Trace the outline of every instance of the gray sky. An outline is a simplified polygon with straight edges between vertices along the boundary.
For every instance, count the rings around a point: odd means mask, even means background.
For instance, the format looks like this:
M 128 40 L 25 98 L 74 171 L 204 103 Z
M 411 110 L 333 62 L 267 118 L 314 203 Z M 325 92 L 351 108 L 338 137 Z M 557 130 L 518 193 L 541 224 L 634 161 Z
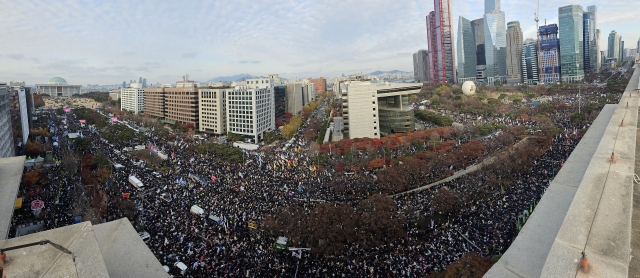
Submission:
M 71 84 L 116 84 L 143 76 L 150 82 L 173 83 L 187 73 L 195 80 L 203 81 L 219 76 L 247 73 L 254 75 L 277 73 L 285 77 L 331 77 L 342 73 L 367 72 L 378 70 L 412 70 L 412 52 L 427 48 L 425 24 L 425 17 L 433 8 L 433 1 L 395 0 L 323 0 L 311 1 L 295 0 L 249 1 L 242 0 L 226 1 L 56 1 L 26 0 L 16 1 L 0 0 L 4 12 L 0 27 L 3 38 L 0 42 L 0 81 L 25 81 L 29 84 L 46 83 L 52 76 L 61 76 Z M 614 29 L 621 34 L 629 47 L 634 47 L 640 34 L 632 3 L 625 1 L 609 0 L 600 2 L 580 3 L 585 7 L 594 3 L 599 9 L 598 26 L 602 31 L 601 43 L 605 46 L 608 33 Z M 503 1 L 502 5 L 507 21 L 520 20 L 526 38 L 535 36 L 533 17 L 535 3 L 531 1 Z M 474 19 L 482 17 L 483 1 L 453 1 L 453 23 L 456 30 L 458 16 Z M 541 3 L 540 20 L 557 23 L 557 8 L 572 3 L 564 0 Z

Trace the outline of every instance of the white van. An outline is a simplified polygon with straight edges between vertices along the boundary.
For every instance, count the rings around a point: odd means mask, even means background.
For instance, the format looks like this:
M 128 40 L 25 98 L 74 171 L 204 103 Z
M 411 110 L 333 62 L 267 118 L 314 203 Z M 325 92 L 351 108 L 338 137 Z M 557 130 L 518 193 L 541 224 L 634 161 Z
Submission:
M 200 207 L 197 205 L 193 205 L 190 210 L 190 212 L 197 215 L 202 216 L 204 215 L 204 210 Z
M 175 266 L 180 270 L 180 274 L 183 275 L 185 275 L 187 270 L 187 266 L 183 263 L 182 262 L 178 262 L 173 265 Z

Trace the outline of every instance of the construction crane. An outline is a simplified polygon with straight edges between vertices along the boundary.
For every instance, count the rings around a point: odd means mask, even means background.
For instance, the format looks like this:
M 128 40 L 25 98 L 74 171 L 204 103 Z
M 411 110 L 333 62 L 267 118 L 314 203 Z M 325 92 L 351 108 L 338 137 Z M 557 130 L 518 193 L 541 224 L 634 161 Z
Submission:
M 541 54 L 540 51 L 541 51 L 540 44 L 540 38 L 538 22 L 539 22 L 538 16 L 539 12 L 539 0 L 538 0 L 537 5 L 537 9 L 535 13 L 534 14 L 534 20 L 536 23 L 537 44 L 538 45 L 536 53 L 537 53 L 538 59 L 538 65 L 537 63 L 539 73 L 538 80 L 539 83 L 542 82 L 541 76 L 542 74 L 541 66 L 542 67 L 540 59 Z

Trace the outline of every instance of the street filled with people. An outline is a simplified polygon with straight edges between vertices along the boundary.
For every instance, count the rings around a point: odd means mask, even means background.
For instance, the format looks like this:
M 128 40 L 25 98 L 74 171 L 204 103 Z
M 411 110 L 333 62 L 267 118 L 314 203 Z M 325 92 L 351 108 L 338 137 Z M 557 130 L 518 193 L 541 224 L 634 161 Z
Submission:
M 475 172 L 417 192 L 393 195 L 380 187 L 378 177 L 385 171 L 392 171 L 397 165 L 376 169 L 349 169 L 337 172 L 333 167 L 319 165 L 317 156 L 311 155 L 310 142 L 302 136 L 308 120 L 293 139 L 280 144 L 251 151 L 243 149 L 241 162 L 226 160 L 198 149 L 207 142 L 182 133 L 169 137 L 154 128 L 141 131 L 139 122 L 131 128 L 137 136 L 128 142 L 105 139 L 104 131 L 114 125 L 126 125 L 102 114 L 106 127 L 98 128 L 80 123 L 74 111 L 61 114 L 54 110 L 40 114 L 41 120 L 52 128 L 49 138 L 39 137 L 41 144 L 53 139 L 60 144 L 49 153 L 54 161 L 61 161 L 70 153 L 77 153 L 77 159 L 104 155 L 109 162 L 110 176 L 102 181 L 96 177 L 97 190 L 105 196 L 83 188 L 84 175 L 65 175 L 62 163 L 49 165 L 46 185 L 25 196 L 25 202 L 46 196 L 44 214 L 35 217 L 28 209 L 18 210 L 13 219 L 12 235 L 20 224 L 43 220 L 45 230 L 72 224 L 79 213 L 96 224 L 127 217 L 140 232 L 146 232 L 151 236 L 146 242 L 160 263 L 170 267 L 170 274 L 188 277 L 328 277 L 419 277 L 443 271 L 466 254 L 474 253 L 484 258 L 491 258 L 505 252 L 550 184 L 603 106 L 608 103 L 617 103 L 621 94 L 601 87 L 580 94 L 553 94 L 545 104 L 517 104 L 520 113 L 487 115 L 469 121 L 455 120 L 469 129 L 488 124 L 508 129 L 526 130 L 512 146 L 490 147 L 506 130 L 495 129 L 489 134 L 454 138 L 461 145 L 477 139 L 490 150 L 483 157 L 495 157 L 496 161 Z M 348 240 L 339 251 L 315 250 L 312 246 L 330 246 L 328 242 L 306 242 L 303 236 L 294 236 L 273 228 L 267 223 L 282 215 L 283 207 L 298 211 L 289 223 L 314 222 L 307 219 L 320 205 L 345 206 L 357 211 L 363 201 L 373 197 L 392 201 L 388 217 L 400 221 L 401 233 L 387 232 L 380 235 L 379 245 Z M 404 149 L 351 152 L 351 160 L 368 160 L 373 154 L 392 159 L 419 154 L 423 148 L 410 147 Z M 424 186 L 437 177 L 442 178 L 457 170 L 450 164 L 424 170 L 425 178 L 410 187 Z M 156 162 L 141 160 L 129 148 L 141 144 Z M 70 132 L 78 133 L 79 138 L 90 138 L 91 145 L 84 148 L 66 138 Z M 135 188 L 129 180 L 132 175 L 143 185 Z M 275 244 L 279 236 L 288 237 L 290 242 Z M 180 261 L 189 268 L 184 271 L 174 267 Z M 325 117 L 323 112 L 310 115 L 322 121 Z M 455 205 L 443 208 L 441 198 Z M 528 153 L 515 161 L 514 156 L 524 152 Z M 100 195 L 107 202 L 91 200 Z M 371 220 L 382 224 L 390 219 Z M 291 227 L 292 234 L 303 227 Z M 330 156 L 329 160 L 344 158 Z M 479 163 L 473 159 L 468 165 Z

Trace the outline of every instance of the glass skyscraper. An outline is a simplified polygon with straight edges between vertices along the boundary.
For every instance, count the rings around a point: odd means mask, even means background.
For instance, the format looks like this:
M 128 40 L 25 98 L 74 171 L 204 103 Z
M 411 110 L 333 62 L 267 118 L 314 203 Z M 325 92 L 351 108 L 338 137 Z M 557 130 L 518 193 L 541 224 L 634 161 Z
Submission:
M 451 14 L 451 0 L 434 0 L 434 11 L 430 13 L 427 19 L 427 31 L 428 43 L 430 47 L 429 51 L 430 59 L 430 81 L 434 84 L 452 84 L 456 82 L 455 69 L 455 63 Z
M 619 57 L 620 41 L 620 37 L 615 30 L 614 31 L 613 29 L 609 35 L 608 39 L 607 58 L 613 58 L 618 59 Z
M 538 75 L 538 64 L 537 45 L 537 41 L 532 39 L 527 39 L 524 43 L 522 50 L 522 82 L 525 84 L 535 84 L 539 82 Z
M 484 5 L 484 14 L 491 13 L 489 12 L 496 11 L 500 11 L 500 0 L 485 0 Z
M 563 82 L 575 82 L 584 79 L 584 56 L 583 31 L 583 8 L 579 5 L 570 5 L 559 8 L 559 30 L 560 52 L 561 77 Z
M 476 54 L 476 45 L 472 28 L 471 22 L 467 19 L 461 16 L 459 18 L 457 41 L 457 53 L 458 75 L 458 79 L 463 78 L 476 78 L 476 65 L 477 61 Z
M 596 33 L 594 23 L 594 17 L 592 13 L 586 12 L 583 15 L 583 47 L 584 71 L 586 74 L 591 73 L 594 71 L 592 60 L 592 52 L 595 51 L 592 44 L 596 42 L 594 40 Z
M 506 76 L 506 37 L 505 16 L 504 12 L 494 10 L 484 15 L 484 22 L 485 54 L 487 69 L 487 77 Z
M 589 52 L 590 56 L 589 58 L 591 66 L 590 65 L 591 72 L 598 72 L 600 67 L 600 50 L 599 31 L 597 27 L 597 7 L 594 5 L 586 7 L 586 12 L 591 13 L 592 21 L 590 21 L 591 25 L 592 25 L 590 33 L 590 48 Z

